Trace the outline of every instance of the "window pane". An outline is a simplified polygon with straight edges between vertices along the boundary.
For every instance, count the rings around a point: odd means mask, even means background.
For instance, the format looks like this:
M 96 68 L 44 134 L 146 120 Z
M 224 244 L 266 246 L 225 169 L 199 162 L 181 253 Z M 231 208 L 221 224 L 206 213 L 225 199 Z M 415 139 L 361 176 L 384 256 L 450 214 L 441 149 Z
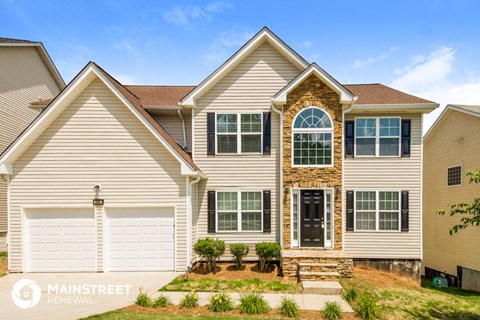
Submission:
M 294 128 L 311 128 L 309 129 L 318 128 L 332 128 L 332 124 L 329 117 L 325 112 L 318 108 L 309 108 L 300 112 L 296 118 L 294 125 Z
M 218 215 L 218 230 L 221 231 L 237 231 L 238 227 L 237 216 L 237 212 L 218 212 L 217 217 Z
M 217 135 L 218 151 L 218 153 L 237 153 L 237 135 Z
M 237 201 L 238 196 L 237 192 L 217 192 L 217 211 L 236 211 L 238 210 Z
M 447 184 L 448 186 L 461 185 L 461 166 L 455 166 L 457 167 L 452 167 L 447 169 Z
M 356 212 L 356 230 L 375 230 L 375 212 L 363 212 L 359 211 L 361 212 Z
M 384 156 L 398 156 L 399 154 L 399 138 L 380 138 L 379 140 L 380 145 L 379 146 L 379 155 Z
M 294 164 L 311 165 L 332 165 L 332 133 L 298 133 L 294 135 Z
M 249 134 L 251 135 L 242 135 L 241 138 L 241 152 L 244 153 L 260 153 L 261 151 L 261 135 L 253 135 Z
M 380 136 L 399 136 L 400 134 L 400 119 L 398 118 L 380 118 L 379 123 L 380 121 Z
M 259 114 L 242 114 L 241 117 L 241 132 L 261 132 L 261 115 Z
M 376 193 L 371 191 L 357 191 L 356 194 L 355 198 L 356 202 L 356 210 L 364 211 L 371 210 L 376 210 Z
M 295 192 L 292 195 L 292 209 L 293 229 L 293 240 L 298 240 L 298 222 L 299 212 L 298 207 L 299 209 L 298 199 L 298 195 L 297 191 L 293 191 Z
M 397 212 L 380 212 L 379 215 L 379 230 L 398 230 L 399 228 L 399 213 Z
M 379 209 L 382 210 L 399 210 L 399 193 L 397 192 L 379 192 Z
M 356 151 L 356 155 L 370 155 L 375 156 L 375 138 L 358 138 L 360 139 L 356 139 L 356 147 L 355 145 Z
M 241 195 L 242 200 L 241 201 L 241 205 L 242 211 L 251 210 L 262 210 L 261 197 L 261 192 L 242 192 Z
M 375 137 L 376 135 L 376 119 L 374 118 L 367 118 L 365 119 L 356 119 L 355 124 L 355 128 L 356 132 L 355 133 L 356 137 Z
M 242 212 L 242 231 L 261 231 L 261 212 Z
M 237 131 L 237 115 L 235 114 L 217 114 L 217 132 L 222 133 L 236 133 Z

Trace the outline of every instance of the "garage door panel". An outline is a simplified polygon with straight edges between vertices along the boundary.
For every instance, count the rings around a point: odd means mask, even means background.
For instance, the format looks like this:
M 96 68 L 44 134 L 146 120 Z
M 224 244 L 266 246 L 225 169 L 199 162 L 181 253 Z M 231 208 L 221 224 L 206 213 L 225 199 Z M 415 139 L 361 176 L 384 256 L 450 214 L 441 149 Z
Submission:
M 40 209 L 28 209 L 26 213 L 27 237 L 27 250 L 28 254 L 26 266 L 27 271 L 37 272 L 86 271 L 95 271 L 96 267 L 96 230 L 93 209 L 77 209 L 73 208 L 63 209 L 53 209 L 44 208 Z
M 106 253 L 108 270 L 113 271 L 149 271 L 170 270 L 174 270 L 174 208 L 113 208 L 107 210 L 107 220 Z M 165 234 L 161 233 L 162 229 Z

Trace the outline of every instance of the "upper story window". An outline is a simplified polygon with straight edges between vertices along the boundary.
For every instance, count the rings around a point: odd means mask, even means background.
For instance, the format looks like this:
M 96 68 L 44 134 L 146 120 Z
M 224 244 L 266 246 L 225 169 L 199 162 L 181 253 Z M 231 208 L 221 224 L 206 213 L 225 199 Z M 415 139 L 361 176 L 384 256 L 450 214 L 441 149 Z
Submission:
M 448 186 L 452 186 L 461 185 L 462 181 L 462 175 L 461 177 L 462 167 L 460 166 L 454 166 L 456 167 L 451 167 L 447 169 L 447 184 Z
M 302 166 L 327 167 L 333 165 L 333 124 L 331 119 L 327 112 L 318 107 L 308 107 L 297 114 L 294 120 L 292 129 L 293 139 L 293 166 Z
M 256 153 L 261 153 L 262 149 L 262 114 L 258 113 L 251 114 L 216 114 L 216 125 L 217 153 L 221 154 Z
M 355 118 L 355 156 L 400 156 L 400 118 L 386 118 L 382 117 L 380 118 Z

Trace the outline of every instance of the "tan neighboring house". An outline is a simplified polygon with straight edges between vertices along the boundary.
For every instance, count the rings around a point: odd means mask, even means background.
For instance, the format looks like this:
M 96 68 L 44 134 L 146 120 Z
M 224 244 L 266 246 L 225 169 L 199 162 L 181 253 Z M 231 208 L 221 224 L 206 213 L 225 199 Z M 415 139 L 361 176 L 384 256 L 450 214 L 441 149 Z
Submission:
M 65 84 L 59 73 L 41 42 L 4 38 L 0 38 L 0 155 L 15 139 L 39 114 L 39 110 L 30 107 L 30 103 L 37 100 L 53 98 L 62 90 Z M 0 177 L 0 237 L 4 242 L 7 231 L 7 183 L 5 177 Z
M 470 202 L 480 196 L 480 184 L 470 183 L 466 175 L 467 171 L 480 169 L 480 106 L 456 105 L 448 105 L 432 127 L 426 134 L 424 150 L 423 238 L 424 258 L 422 262 L 422 274 L 429 278 L 441 275 L 446 276 L 451 285 L 458 286 L 467 289 L 480 291 L 480 254 L 478 247 L 480 240 L 480 229 L 473 225 L 450 236 L 449 231 L 454 225 L 459 224 L 460 216 L 441 216 L 436 213 L 440 210 L 448 210 L 450 204 L 462 202 Z
M 253 246 L 260 241 L 278 241 L 283 248 L 281 261 L 284 275 L 304 279 L 329 279 L 351 275 L 353 262 L 357 262 L 419 275 L 421 257 L 421 211 L 422 115 L 436 108 L 438 104 L 377 84 L 343 85 L 315 63 L 309 63 L 268 29 L 264 28 L 215 71 L 197 86 L 183 87 L 122 85 L 93 62 L 89 63 L 0 158 L 0 174 L 9 175 L 11 242 L 8 268 L 11 272 L 186 270 L 199 260 L 192 251 L 193 244 L 200 238 L 215 237 L 230 243 L 243 242 L 252 246 L 250 259 L 255 258 Z

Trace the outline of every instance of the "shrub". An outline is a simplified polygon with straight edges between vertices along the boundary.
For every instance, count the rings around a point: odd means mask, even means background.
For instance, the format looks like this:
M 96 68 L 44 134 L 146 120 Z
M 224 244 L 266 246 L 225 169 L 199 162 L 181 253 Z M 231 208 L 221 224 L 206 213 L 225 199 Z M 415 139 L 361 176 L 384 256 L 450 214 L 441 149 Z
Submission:
M 259 256 L 260 260 L 260 271 L 266 271 L 268 267 L 268 265 L 272 259 L 280 257 L 281 249 L 281 247 L 279 243 L 273 242 L 260 242 L 262 243 L 257 243 L 255 247 L 256 253 Z
M 357 304 L 355 308 L 355 310 L 357 314 L 361 319 L 366 320 L 370 320 L 379 317 L 379 308 L 377 304 L 376 303 L 376 299 L 370 294 L 366 292 L 358 297 Z
M 179 303 L 180 308 L 184 308 L 189 309 L 196 307 L 199 305 L 199 299 L 198 294 L 194 292 L 189 292 L 191 293 L 187 293 L 180 301 L 180 305 Z
M 167 306 L 172 304 L 170 299 L 169 297 L 162 294 L 154 301 L 153 300 L 152 307 L 156 308 L 160 308 L 167 307 Z
M 343 293 L 343 297 L 346 301 L 350 303 L 355 301 L 359 295 L 358 292 L 357 288 L 352 286 L 353 287 L 347 287 Z
M 194 252 L 206 260 L 208 272 L 216 271 L 216 262 L 219 258 L 225 251 L 225 244 L 223 240 L 214 239 L 206 237 L 208 238 L 198 240 L 198 242 L 194 246 Z
M 296 318 L 300 315 L 300 309 L 294 298 L 282 297 L 281 302 L 280 308 L 280 312 L 283 316 L 287 317 Z
M 247 256 L 249 252 L 249 247 L 247 244 L 241 243 L 234 243 L 230 245 L 230 251 L 233 257 L 233 260 L 237 268 L 238 269 L 242 269 L 243 263 L 243 258 Z
M 331 302 L 326 302 L 324 308 L 323 313 L 323 317 L 327 320 L 334 320 L 338 319 L 341 315 L 342 313 L 342 309 L 339 303 L 334 301 L 329 301 Z
M 149 307 L 152 305 L 152 302 L 150 298 L 147 294 L 148 293 L 144 292 L 142 288 L 139 289 L 139 293 L 137 296 L 135 303 L 136 304 L 142 307 L 148 308 Z
M 224 312 L 233 310 L 234 306 L 231 298 L 228 294 L 224 293 L 216 293 L 210 297 L 209 302 L 208 310 L 210 311 L 217 312 Z
M 270 308 L 267 301 L 263 297 L 263 296 L 257 293 L 252 293 L 248 294 L 244 294 L 240 296 L 240 303 L 239 308 L 241 313 L 244 314 L 254 315 L 255 314 L 265 314 L 269 312 Z

